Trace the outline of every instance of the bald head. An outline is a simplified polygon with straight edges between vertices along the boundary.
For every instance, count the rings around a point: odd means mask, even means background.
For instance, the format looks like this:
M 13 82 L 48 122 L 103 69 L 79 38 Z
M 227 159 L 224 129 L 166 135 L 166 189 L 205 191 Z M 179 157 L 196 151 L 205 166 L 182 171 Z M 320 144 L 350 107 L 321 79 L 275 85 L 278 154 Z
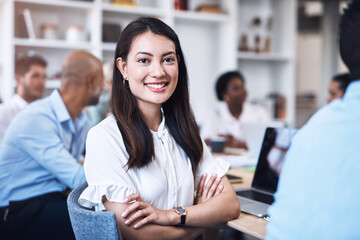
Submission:
M 63 64 L 62 69 L 61 85 L 59 91 L 67 108 L 72 117 L 77 115 L 83 107 L 97 104 L 103 89 L 103 70 L 101 61 L 89 52 L 83 51 L 72 51 L 66 58 Z
M 86 77 L 90 75 L 96 75 L 103 74 L 102 69 L 102 64 L 100 60 L 90 53 L 85 51 L 74 51 L 69 54 L 66 58 L 63 64 L 62 69 L 62 84 L 82 84 Z

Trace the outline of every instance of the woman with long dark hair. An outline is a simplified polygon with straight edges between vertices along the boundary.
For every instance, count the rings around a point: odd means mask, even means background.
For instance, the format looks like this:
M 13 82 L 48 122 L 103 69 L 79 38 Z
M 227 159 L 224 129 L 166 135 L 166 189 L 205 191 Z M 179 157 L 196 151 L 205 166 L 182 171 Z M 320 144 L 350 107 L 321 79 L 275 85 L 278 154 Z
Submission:
M 84 167 L 89 186 L 80 197 L 79 202 L 82 206 L 105 208 L 115 213 L 119 227 L 124 238 L 191 239 L 200 234 L 203 228 L 223 223 L 239 216 L 240 206 L 236 196 L 225 174 L 229 166 L 225 161 L 214 160 L 199 134 L 199 130 L 189 103 L 188 80 L 186 64 L 177 35 L 170 27 L 158 19 L 150 18 L 139 18 L 128 25 L 123 31 L 116 48 L 111 102 L 113 116 L 109 117 L 90 130 L 87 141 L 87 151 Z M 194 198 L 195 185 L 197 194 Z

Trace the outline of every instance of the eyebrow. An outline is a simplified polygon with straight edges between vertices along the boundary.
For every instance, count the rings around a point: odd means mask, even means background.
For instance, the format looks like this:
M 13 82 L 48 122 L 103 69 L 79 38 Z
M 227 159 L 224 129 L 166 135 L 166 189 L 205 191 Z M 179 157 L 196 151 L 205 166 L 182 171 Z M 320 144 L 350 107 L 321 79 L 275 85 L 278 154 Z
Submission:
M 162 54 L 162 57 L 172 54 L 176 55 L 174 51 L 169 51 L 169 52 Z M 135 55 L 142 54 L 148 55 L 153 57 L 153 54 L 146 52 L 139 52 Z

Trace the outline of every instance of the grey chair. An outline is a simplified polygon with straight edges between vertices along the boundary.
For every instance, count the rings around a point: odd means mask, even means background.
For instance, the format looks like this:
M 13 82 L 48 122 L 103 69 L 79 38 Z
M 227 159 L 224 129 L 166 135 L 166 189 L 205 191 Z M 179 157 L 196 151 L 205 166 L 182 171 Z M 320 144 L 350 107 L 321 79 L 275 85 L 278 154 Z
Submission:
M 73 190 L 69 195 L 67 199 L 68 209 L 72 226 L 75 236 L 77 240 L 121 240 L 121 235 L 117 226 L 116 218 L 114 213 L 110 211 L 96 211 L 89 209 L 83 207 L 79 205 L 78 201 L 79 197 L 86 187 L 88 186 L 86 182 Z

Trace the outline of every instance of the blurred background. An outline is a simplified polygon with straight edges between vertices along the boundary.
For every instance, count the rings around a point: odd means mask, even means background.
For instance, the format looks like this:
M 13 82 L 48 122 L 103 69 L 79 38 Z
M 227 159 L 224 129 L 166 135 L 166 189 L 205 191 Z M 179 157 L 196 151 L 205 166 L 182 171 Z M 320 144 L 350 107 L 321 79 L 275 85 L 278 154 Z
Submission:
M 124 27 L 131 21 L 140 16 L 151 16 L 161 19 L 171 26 L 178 34 L 183 48 L 189 73 L 191 101 L 197 120 L 201 125 L 217 102 L 214 89 L 216 79 L 223 72 L 236 69 L 243 73 L 248 92 L 247 101 L 261 105 L 267 109 L 274 120 L 284 121 L 288 126 L 301 127 L 316 110 L 326 104 L 327 88 L 332 76 L 336 73 L 347 71 L 338 55 L 337 42 L 337 28 L 339 19 L 348 1 L 330 0 L 319 1 L 299 0 L 90 0 L 86 1 L 76 0 L 0 0 L 0 97 L 3 102 L 15 95 L 14 65 L 16 58 L 25 55 L 41 54 L 48 62 L 46 90 L 45 95 L 50 94 L 53 89 L 61 86 L 59 81 L 62 61 L 69 52 L 76 49 L 82 49 L 92 52 L 105 63 L 113 60 L 116 43 Z

